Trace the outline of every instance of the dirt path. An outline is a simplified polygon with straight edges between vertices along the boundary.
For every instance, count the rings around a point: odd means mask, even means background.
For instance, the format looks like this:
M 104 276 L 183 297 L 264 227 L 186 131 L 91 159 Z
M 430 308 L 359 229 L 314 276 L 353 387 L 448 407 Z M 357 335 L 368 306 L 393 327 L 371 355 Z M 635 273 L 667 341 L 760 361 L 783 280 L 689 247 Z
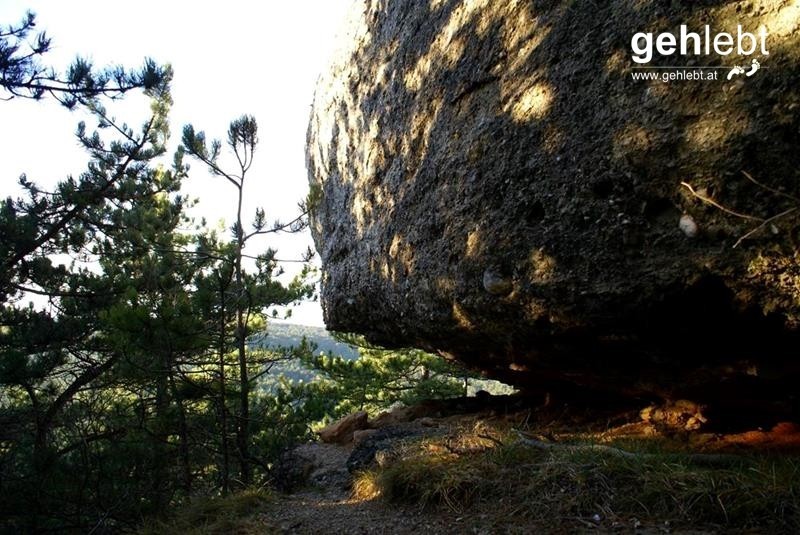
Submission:
M 454 513 L 436 513 L 424 512 L 414 507 L 389 506 L 379 500 L 366 501 L 352 499 L 349 490 L 349 475 L 345 465 L 352 448 L 320 443 L 303 445 L 296 451 L 310 462 L 313 467 L 308 477 L 310 484 L 298 492 L 279 495 L 262 515 L 264 524 L 273 528 L 277 533 L 320 534 L 408 534 L 489 533 L 485 530 L 473 529 L 474 522 Z
M 356 501 L 343 494 L 329 494 L 307 491 L 297 494 L 283 496 L 264 513 L 265 524 L 273 526 L 277 533 L 322 534 L 411 534 L 486 533 L 486 531 L 473 531 L 470 524 L 465 523 L 465 519 L 454 515 L 425 513 L 415 508 L 388 507 L 379 501 Z

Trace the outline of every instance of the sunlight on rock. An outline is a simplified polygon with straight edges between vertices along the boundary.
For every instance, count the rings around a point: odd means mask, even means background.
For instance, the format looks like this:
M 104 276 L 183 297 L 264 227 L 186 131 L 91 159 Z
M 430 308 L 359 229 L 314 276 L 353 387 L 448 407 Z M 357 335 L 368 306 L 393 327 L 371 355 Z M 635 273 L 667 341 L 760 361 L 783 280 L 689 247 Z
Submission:
M 709 114 L 699 119 L 688 127 L 686 133 L 686 140 L 700 151 L 712 151 L 723 147 L 728 140 L 740 134 L 746 130 L 748 122 L 747 116 L 741 112 L 734 112 L 724 115 Z
M 464 50 L 465 44 L 463 39 L 458 38 L 451 41 L 449 40 L 435 49 L 433 48 L 419 59 L 415 67 L 404 75 L 405 87 L 411 91 L 419 91 L 423 85 L 430 72 L 432 65 L 438 65 L 442 62 L 450 67 L 454 67 Z M 442 36 L 435 43 L 442 42 Z
M 452 278 L 446 277 L 437 277 L 433 285 L 436 290 L 440 293 L 444 293 L 448 294 L 452 293 L 455 289 L 455 284 Z
M 373 208 L 372 203 L 368 202 L 365 197 L 365 193 L 362 191 L 358 191 L 355 195 L 352 205 L 351 211 L 354 217 L 359 229 L 364 229 L 372 217 Z
M 443 99 L 440 97 L 431 100 L 418 106 L 409 121 L 409 127 L 405 135 L 402 139 L 400 149 L 401 153 L 407 157 L 407 166 L 411 169 L 410 162 L 417 163 L 422 160 L 427 153 L 431 133 L 443 104 Z
M 385 279 L 389 279 L 390 277 L 390 271 L 388 262 L 384 259 L 381 263 L 381 266 L 380 271 L 382 275 Z
M 800 286 L 800 254 L 796 252 L 792 255 L 779 256 L 766 253 L 760 254 L 751 260 L 747 268 L 747 272 L 750 277 L 766 280 L 769 296 L 769 304 L 764 311 L 768 313 L 778 310 L 788 302 L 792 304 L 792 313 L 787 317 L 787 322 L 800 328 Z
M 474 330 L 474 324 L 469 318 L 465 310 L 457 303 L 453 303 L 452 308 L 452 316 L 460 327 L 469 330 Z
M 550 281 L 553 277 L 556 267 L 556 262 L 553 257 L 545 253 L 542 248 L 537 248 L 531 254 L 530 259 L 533 275 L 532 280 L 537 283 L 545 283 Z
M 543 133 L 541 146 L 547 153 L 554 154 L 562 150 L 565 144 L 564 132 L 558 127 L 554 125 L 548 125 Z
M 646 92 L 646 97 L 649 99 L 662 99 L 670 94 L 670 90 L 669 85 L 664 83 L 660 81 L 649 81 Z
M 629 52 L 624 49 L 618 49 L 606 60 L 605 67 L 605 72 L 611 74 L 618 74 L 624 71 L 624 69 L 628 68 L 630 64 Z
M 394 283 L 400 277 L 407 277 L 414 272 L 414 252 L 412 246 L 407 242 L 403 236 L 396 234 L 393 239 L 389 248 L 389 257 L 394 261 L 394 265 L 390 267 L 390 278 Z M 402 272 L 398 274 L 398 268 L 402 268 Z
M 613 155 L 615 159 L 622 159 L 628 156 L 632 153 L 642 153 L 647 151 L 652 145 L 652 138 L 650 132 L 642 126 L 634 124 L 629 124 L 620 132 L 615 135 L 613 147 Z
M 466 250 L 465 255 L 469 258 L 477 256 L 481 250 L 481 246 L 480 231 L 476 229 L 468 233 L 466 243 Z
M 549 84 L 543 83 L 538 83 L 523 91 L 518 97 L 511 97 L 504 107 L 504 111 L 510 114 L 514 121 L 519 123 L 544 118 L 549 112 L 553 102 L 554 96 L 554 90 Z
M 533 16 L 528 6 L 519 6 L 520 2 L 513 2 L 513 7 L 509 8 L 512 14 L 503 18 L 503 46 L 509 60 L 508 70 L 512 72 L 520 68 L 524 68 L 533 52 L 546 39 L 550 32 L 550 28 L 541 25 L 539 19 Z
M 787 37 L 796 33 L 800 24 L 800 0 L 794 0 L 787 3 L 786 5 L 775 12 L 766 16 L 762 21 L 770 36 Z
M 374 141 L 372 143 L 366 142 L 361 152 L 362 166 L 362 177 L 374 177 L 385 164 L 385 159 L 383 146 L 380 142 Z
M 388 60 L 381 63 L 376 67 L 375 78 L 376 84 L 380 86 L 385 86 L 388 82 L 391 75 L 390 63 Z
M 533 301 L 528 304 L 525 310 L 526 316 L 534 321 L 547 317 L 548 312 L 545 304 L 540 301 Z
M 436 70 L 453 68 L 464 53 L 465 45 L 465 38 L 457 36 L 461 29 L 472 22 L 477 13 L 482 12 L 489 3 L 488 0 L 465 0 L 452 12 L 448 21 L 431 44 L 427 52 L 420 57 L 415 66 L 406 73 L 404 77 L 405 87 L 411 91 L 419 91 L 431 71 L 432 66 L 435 66 Z
M 430 0 L 408 5 L 368 0 L 359 8 L 371 41 L 325 71 L 316 93 L 308 140 L 309 177 L 324 193 L 314 230 L 328 277 L 324 298 L 329 325 L 436 347 L 487 373 L 506 374 L 509 361 L 539 365 L 568 382 L 582 373 L 633 391 L 669 391 L 677 381 L 655 373 L 658 351 L 674 343 L 672 333 L 687 326 L 675 310 L 697 310 L 697 300 L 706 299 L 720 311 L 692 324 L 705 341 L 680 352 L 677 375 L 706 385 L 691 366 L 734 357 L 717 343 L 727 313 L 744 323 L 752 318 L 731 304 L 731 293 L 746 306 L 790 320 L 796 307 L 791 287 L 800 277 L 787 261 L 750 275 L 746 266 L 760 250 L 790 261 L 795 214 L 748 238 L 735 252 L 730 246 L 753 228 L 680 190 L 682 179 L 707 188 L 722 204 L 763 219 L 790 209 L 791 199 L 746 183 L 741 170 L 757 171 L 770 187 L 797 197 L 795 134 L 797 130 L 796 34 L 778 35 L 792 29 L 797 1 L 716 2 L 706 5 L 629 0 L 591 4 L 560 2 Z M 633 78 L 630 45 L 633 32 L 674 32 L 684 24 L 695 32 L 755 31 L 770 24 L 770 56 L 757 76 L 702 81 L 666 76 Z M 758 364 L 763 350 L 752 341 L 760 337 L 775 352 L 786 334 L 784 326 L 758 319 L 754 335 L 741 329 L 724 340 Z M 680 67 L 720 67 L 720 73 L 738 59 L 730 55 L 656 54 L 650 66 L 663 68 L 676 59 Z M 697 239 L 688 240 L 677 226 L 682 213 L 697 217 Z M 618 352 L 632 358 L 609 361 L 608 370 L 598 370 L 594 363 Z M 512 374 L 515 381 L 537 381 L 533 374 Z M 346 300 L 355 290 L 364 296 L 355 306 Z M 436 326 L 418 318 L 453 318 Z M 598 343 L 599 355 L 584 355 L 585 347 Z M 561 358 L 572 350 L 583 355 L 568 362 Z M 642 334 L 642 346 L 630 342 Z M 777 360 L 791 358 L 780 350 Z
M 797 46 L 798 42 L 798 28 L 800 28 L 800 0 L 762 2 L 760 6 L 755 3 L 746 4 L 744 10 L 736 9 L 739 4 L 733 3 L 715 10 L 713 26 L 735 35 L 737 30 L 737 26 L 741 25 L 744 31 L 757 35 L 762 29 L 767 31 L 767 49 L 770 55 L 765 55 L 759 52 L 760 59 L 772 63 L 778 53 L 783 52 L 788 56 L 799 57 L 800 51 Z

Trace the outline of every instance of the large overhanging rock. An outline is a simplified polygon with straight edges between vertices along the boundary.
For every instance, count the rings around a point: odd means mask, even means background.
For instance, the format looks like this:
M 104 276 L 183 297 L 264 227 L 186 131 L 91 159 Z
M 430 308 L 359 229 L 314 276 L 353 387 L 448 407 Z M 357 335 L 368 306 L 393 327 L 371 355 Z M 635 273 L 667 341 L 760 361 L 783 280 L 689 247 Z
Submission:
M 585 391 L 733 399 L 740 395 L 787 400 L 798 377 L 800 278 L 797 247 L 800 188 L 800 70 L 800 3 L 793 0 L 673 2 L 638 0 L 593 2 L 553 1 L 358 1 L 340 50 L 318 83 L 308 135 L 307 157 L 310 181 L 320 193 L 311 226 L 323 264 L 323 306 L 330 329 L 363 333 L 379 343 L 416 345 L 452 356 L 491 376 L 531 389 L 576 386 Z M 700 35 L 701 54 L 667 56 L 655 52 L 650 64 L 634 63 L 631 39 L 637 32 L 672 33 L 680 41 L 680 25 Z M 767 29 L 766 55 L 705 55 L 705 31 L 715 34 L 748 32 L 757 39 L 762 25 Z M 717 66 L 717 81 L 645 81 L 633 79 L 634 67 L 674 66 Z M 751 72 L 753 57 L 762 64 L 759 72 L 727 75 L 737 63 Z M 641 69 L 662 76 L 669 69 Z

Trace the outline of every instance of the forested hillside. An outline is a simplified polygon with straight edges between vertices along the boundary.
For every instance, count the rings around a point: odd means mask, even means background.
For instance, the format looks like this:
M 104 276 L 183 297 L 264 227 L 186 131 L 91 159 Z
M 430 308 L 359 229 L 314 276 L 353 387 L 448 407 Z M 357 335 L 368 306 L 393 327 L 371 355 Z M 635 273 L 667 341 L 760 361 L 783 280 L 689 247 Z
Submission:
M 260 379 L 259 387 L 269 390 L 273 389 L 283 381 L 308 383 L 330 377 L 330 364 L 326 364 L 326 357 L 334 357 L 334 362 L 341 360 L 339 366 L 351 372 L 359 367 L 359 363 L 346 361 L 356 361 L 363 353 L 367 358 L 360 364 L 364 368 L 363 379 L 368 378 L 374 383 L 371 388 L 380 393 L 381 387 L 391 383 L 394 374 L 406 375 L 413 372 L 416 365 L 414 359 L 404 360 L 395 364 L 396 368 L 393 372 L 386 370 L 385 365 L 402 352 L 377 349 L 369 346 L 363 346 L 363 340 L 352 337 L 334 335 L 322 327 L 306 326 L 280 322 L 270 322 L 268 331 L 254 335 L 248 342 L 254 347 L 274 350 L 273 361 L 264 365 L 270 371 Z M 514 388 L 494 380 L 483 379 L 457 367 L 442 366 L 440 359 L 417 352 L 418 357 L 431 363 L 434 370 L 438 369 L 453 379 L 463 381 L 463 387 L 453 390 L 470 396 L 481 390 L 494 395 L 513 394 Z M 294 350 L 305 342 L 315 349 L 299 357 Z M 417 371 L 421 375 L 432 371 L 421 366 Z M 381 375 L 379 368 L 388 373 Z M 414 384 L 413 376 L 408 384 Z M 385 399 L 384 406 L 391 404 Z
M 315 352 L 326 354 L 330 353 L 351 360 L 358 357 L 358 352 L 356 347 L 336 338 L 323 327 L 319 327 L 274 321 L 269 324 L 268 330 L 251 337 L 250 342 L 262 346 L 276 348 L 286 348 L 299 346 L 305 339 L 315 347 Z

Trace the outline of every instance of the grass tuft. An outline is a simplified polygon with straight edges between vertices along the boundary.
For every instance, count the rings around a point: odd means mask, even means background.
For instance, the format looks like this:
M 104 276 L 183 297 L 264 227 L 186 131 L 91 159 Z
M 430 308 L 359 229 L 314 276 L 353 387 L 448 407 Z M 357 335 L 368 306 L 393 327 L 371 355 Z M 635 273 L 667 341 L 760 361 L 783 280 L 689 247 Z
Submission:
M 264 533 L 263 521 L 257 521 L 256 514 L 263 510 L 270 499 L 270 493 L 259 490 L 247 490 L 225 497 L 196 499 L 185 505 L 177 508 L 169 518 L 149 522 L 138 531 L 138 535 L 154 535 L 166 533 L 177 533 L 189 535 L 236 534 Z
M 354 479 L 352 489 L 352 498 L 358 501 L 370 501 L 381 497 L 382 488 L 381 484 L 378 480 L 378 472 L 372 471 L 363 471 L 358 477 Z
M 800 533 L 800 461 L 797 457 L 754 455 L 725 457 L 712 463 L 701 462 L 704 458 L 676 451 L 671 445 L 655 442 L 635 447 L 634 441 L 628 443 L 634 456 L 613 455 L 609 451 L 570 447 L 543 449 L 532 448 L 507 436 L 500 440 L 484 441 L 469 432 L 462 432 L 461 436 L 432 439 L 407 446 L 397 461 L 383 468 L 356 477 L 356 494 L 429 507 L 442 507 L 458 512 L 482 513 L 497 518 L 499 522 L 545 526 L 557 519 L 571 521 L 578 527 L 641 527 L 702 528 L 727 531 L 757 529 L 775 533 Z

